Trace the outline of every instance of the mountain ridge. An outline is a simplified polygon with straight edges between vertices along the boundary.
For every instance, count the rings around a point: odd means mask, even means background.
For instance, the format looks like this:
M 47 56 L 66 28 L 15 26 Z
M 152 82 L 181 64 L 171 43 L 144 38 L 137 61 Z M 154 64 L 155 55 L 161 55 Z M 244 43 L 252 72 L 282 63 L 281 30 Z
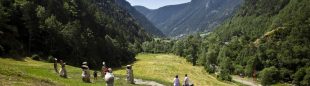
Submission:
M 244 0 L 220 0 L 222 1 L 216 0 L 192 0 L 191 2 L 175 5 L 170 5 L 166 6 L 156 9 L 152 10 L 144 8 L 140 6 L 135 6 L 136 9 L 143 14 L 158 28 L 165 34 L 169 36 L 176 36 L 184 34 L 190 34 L 198 32 L 206 32 L 214 30 L 212 29 L 214 28 L 220 24 L 226 19 L 230 17 L 240 5 L 243 1 Z
M 166 36 L 155 26 L 142 14 L 135 9 L 135 8 L 130 5 L 130 3 L 124 0 L 115 0 L 118 5 L 129 13 L 130 13 L 133 18 L 137 21 L 137 23 L 145 29 L 145 31 L 153 35 L 161 37 L 162 37 Z

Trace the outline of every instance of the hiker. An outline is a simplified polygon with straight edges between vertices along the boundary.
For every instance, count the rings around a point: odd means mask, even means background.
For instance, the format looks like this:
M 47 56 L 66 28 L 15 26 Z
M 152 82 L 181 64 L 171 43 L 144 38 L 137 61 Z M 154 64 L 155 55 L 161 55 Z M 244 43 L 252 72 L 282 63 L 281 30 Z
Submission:
M 61 67 L 60 72 L 59 72 L 61 77 L 65 78 L 69 78 L 67 76 L 67 72 L 65 67 L 66 63 L 64 63 L 61 59 L 60 62 Z
M 106 66 L 105 62 L 102 62 L 103 66 L 102 65 L 101 75 L 103 79 L 105 76 L 106 72 L 108 72 L 108 68 Z
M 131 84 L 134 84 L 134 79 L 132 67 L 131 65 L 127 65 L 126 67 L 127 73 L 127 82 Z
M 113 86 L 114 82 L 114 76 L 112 72 L 112 69 L 110 68 L 108 68 L 108 72 L 106 72 L 105 78 L 104 78 L 106 82 L 106 86 Z
M 54 69 L 57 74 L 59 73 L 58 68 L 57 62 L 57 58 L 54 58 Z
M 179 75 L 176 75 L 173 82 L 175 84 L 172 86 L 180 86 L 180 82 L 178 76 Z
M 94 71 L 93 76 L 94 76 L 94 80 L 97 80 L 97 71 Z
M 87 65 L 87 62 L 83 62 L 82 65 L 81 69 L 82 67 L 82 80 L 87 83 L 91 83 L 90 79 L 90 75 L 89 68 Z
M 190 86 L 189 83 L 189 79 L 186 73 L 185 75 L 184 82 L 183 86 Z

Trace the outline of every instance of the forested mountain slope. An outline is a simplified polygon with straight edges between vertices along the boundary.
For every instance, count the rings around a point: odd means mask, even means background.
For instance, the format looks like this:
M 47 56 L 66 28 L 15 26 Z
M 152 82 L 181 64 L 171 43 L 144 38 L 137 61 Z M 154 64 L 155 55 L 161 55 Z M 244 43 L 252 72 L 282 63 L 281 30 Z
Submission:
M 131 14 L 131 15 L 137 22 L 137 23 L 145 29 L 145 31 L 151 34 L 156 36 L 161 37 L 165 36 L 156 26 L 152 24 L 153 23 L 149 21 L 144 15 L 139 12 L 133 7 L 125 0 L 115 0 L 117 4 Z
M 39 55 L 40 59 L 48 59 L 53 56 L 63 60 L 71 65 L 79 66 L 84 61 L 88 61 L 92 68 L 93 67 L 100 66 L 102 61 L 106 61 L 109 66 L 118 66 L 135 60 L 134 55 L 139 49 L 138 45 L 142 42 L 151 38 L 146 33 L 134 20 L 130 15 L 130 14 L 123 10 L 116 4 L 114 0 L 0 0 L 0 55 L 2 56 L 19 57 L 30 56 L 34 54 Z
M 184 34 L 190 34 L 201 31 L 208 32 L 206 31 L 211 31 L 217 26 L 222 23 L 225 19 L 229 18 L 235 11 L 235 9 L 239 8 L 239 7 L 243 0 L 192 0 L 191 2 L 177 5 L 166 6 L 158 9 L 152 10 L 147 10 L 144 8 L 140 6 L 136 7 L 136 9 L 146 16 L 152 23 L 156 26 L 165 34 L 169 36 L 178 36 Z
M 229 76 L 232 74 L 237 75 L 245 75 L 245 76 L 257 78 L 262 85 L 268 86 L 277 83 L 285 83 L 294 84 L 298 86 L 310 86 L 310 15 L 310 0 L 245 0 L 242 6 L 233 17 L 227 20 L 212 32 L 203 36 L 199 34 L 189 36 L 183 39 L 172 41 L 158 40 L 142 43 L 143 50 L 147 52 L 167 52 L 176 54 L 184 57 L 195 65 L 204 65 L 206 70 L 210 73 L 217 73 L 219 79 L 231 81 L 233 79 Z
M 310 72 L 308 72 L 310 68 L 310 34 L 310 9 L 310 0 L 245 0 L 244 4 L 236 15 L 218 28 L 208 37 L 209 41 L 206 57 L 206 59 L 211 59 L 209 58 L 217 59 L 217 62 L 213 62 L 207 61 L 206 65 L 215 64 L 222 65 L 222 71 L 229 71 L 234 74 L 245 73 L 245 75 L 253 77 L 255 75 L 260 78 L 262 84 L 265 85 L 273 84 L 279 82 L 292 82 L 293 84 L 306 86 L 310 84 L 309 78 Z M 214 58 L 207 55 L 219 53 Z M 219 48 L 221 49 L 209 51 L 213 48 Z M 211 40 L 216 40 L 216 42 L 211 43 Z M 234 66 L 227 66 L 232 65 Z

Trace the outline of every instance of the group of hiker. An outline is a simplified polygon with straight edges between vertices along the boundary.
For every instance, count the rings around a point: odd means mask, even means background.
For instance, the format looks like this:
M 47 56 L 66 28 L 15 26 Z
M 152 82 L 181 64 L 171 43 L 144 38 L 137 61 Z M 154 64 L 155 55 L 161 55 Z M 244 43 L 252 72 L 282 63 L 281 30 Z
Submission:
M 187 75 L 186 73 L 185 75 L 184 82 L 182 86 L 194 86 L 194 84 L 191 84 Z M 176 75 L 173 81 L 174 85 L 173 83 L 173 86 L 181 86 L 180 81 L 178 75 Z
M 106 84 L 106 86 L 113 86 L 114 84 L 114 76 L 112 72 L 112 68 L 108 68 L 105 63 L 104 61 L 102 64 L 101 75 L 101 77 L 105 80 Z M 58 59 L 56 58 L 54 58 L 54 69 L 56 73 L 60 75 L 60 76 L 64 78 L 68 78 L 66 69 L 65 67 L 66 63 L 65 63 L 61 60 L 59 60 L 59 62 L 61 66 L 60 70 L 58 72 Z M 81 66 L 82 72 L 82 81 L 86 83 L 91 83 L 91 75 L 90 70 L 87 64 L 87 62 L 83 62 Z M 128 83 L 133 84 L 134 84 L 134 80 L 133 73 L 131 65 L 127 65 L 126 68 L 127 72 L 127 76 L 126 78 Z M 98 72 L 96 71 L 93 72 L 94 80 L 97 80 L 98 74 Z
M 113 86 L 114 84 L 114 76 L 112 72 L 112 68 L 109 68 L 107 67 L 105 62 L 103 62 L 102 65 L 101 73 L 101 77 L 105 80 L 106 84 L 106 86 Z M 66 63 L 62 61 L 64 60 L 59 60 L 59 62 L 61 66 L 60 70 L 58 72 L 58 59 L 56 58 L 54 58 L 54 69 L 56 73 L 60 76 L 64 78 L 68 78 L 67 73 L 67 71 L 65 67 Z M 87 62 L 83 62 L 81 66 L 82 72 L 82 81 L 86 83 L 91 83 L 91 75 L 90 70 L 87 64 Z M 132 67 L 131 65 L 127 65 L 126 68 L 127 74 L 126 79 L 129 84 L 135 84 L 134 81 L 134 79 Z M 193 86 L 193 84 L 190 84 L 189 78 L 188 77 L 186 73 L 185 76 L 183 86 Z M 181 86 L 180 81 L 178 75 L 176 75 L 173 81 L 174 86 Z M 97 70 L 96 72 L 95 70 L 93 73 L 94 80 L 97 80 L 98 74 Z

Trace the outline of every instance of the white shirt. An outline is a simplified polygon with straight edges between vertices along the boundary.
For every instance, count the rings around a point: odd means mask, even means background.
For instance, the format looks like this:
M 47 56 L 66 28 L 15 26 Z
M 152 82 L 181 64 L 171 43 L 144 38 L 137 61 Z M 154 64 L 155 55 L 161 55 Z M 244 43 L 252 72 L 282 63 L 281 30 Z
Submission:
M 184 79 L 184 85 L 189 85 L 189 79 L 190 78 L 186 77 Z

